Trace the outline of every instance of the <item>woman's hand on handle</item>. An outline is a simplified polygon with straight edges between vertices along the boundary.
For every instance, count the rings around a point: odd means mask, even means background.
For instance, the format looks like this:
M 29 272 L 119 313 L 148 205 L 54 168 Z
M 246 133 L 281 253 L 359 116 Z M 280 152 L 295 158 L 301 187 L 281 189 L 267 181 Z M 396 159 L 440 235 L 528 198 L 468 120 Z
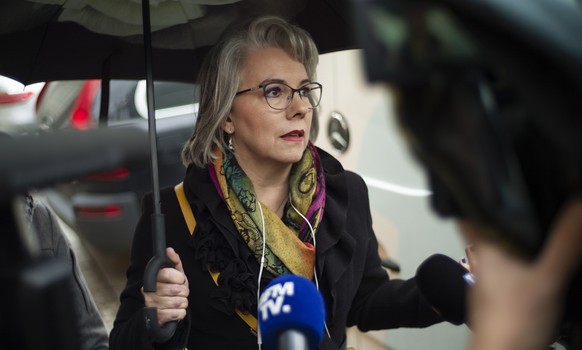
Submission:
M 145 306 L 156 308 L 159 324 L 162 325 L 170 321 L 179 321 L 185 318 L 188 305 L 189 285 L 179 255 L 175 252 L 173 248 L 166 248 L 166 253 L 170 261 L 174 266 L 174 268 L 164 268 L 159 271 L 157 275 L 156 286 L 156 292 L 144 292 L 142 287 L 142 293 L 145 300 Z

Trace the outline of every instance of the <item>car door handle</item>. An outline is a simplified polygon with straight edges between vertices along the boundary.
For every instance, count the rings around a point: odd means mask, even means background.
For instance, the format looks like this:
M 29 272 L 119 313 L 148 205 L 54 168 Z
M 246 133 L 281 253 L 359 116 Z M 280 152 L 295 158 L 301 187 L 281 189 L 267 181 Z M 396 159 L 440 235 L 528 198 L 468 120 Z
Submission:
M 386 268 L 395 272 L 400 272 L 400 265 L 394 260 L 389 258 L 385 258 L 381 260 L 381 263 L 382 267 Z

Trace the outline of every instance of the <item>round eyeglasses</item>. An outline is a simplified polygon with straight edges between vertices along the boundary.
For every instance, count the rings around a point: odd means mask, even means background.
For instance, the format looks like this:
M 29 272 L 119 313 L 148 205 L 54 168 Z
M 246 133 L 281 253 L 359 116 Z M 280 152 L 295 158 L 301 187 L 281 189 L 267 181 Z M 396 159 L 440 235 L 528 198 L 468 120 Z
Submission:
M 297 92 L 302 101 L 309 103 L 311 109 L 316 108 L 320 103 L 322 92 L 322 85 L 316 82 L 310 82 L 296 89 L 282 82 L 267 82 L 258 86 L 236 92 L 236 96 L 244 93 L 263 89 L 263 95 L 268 105 L 272 108 L 278 110 L 284 110 L 289 107 L 293 99 L 295 92 Z

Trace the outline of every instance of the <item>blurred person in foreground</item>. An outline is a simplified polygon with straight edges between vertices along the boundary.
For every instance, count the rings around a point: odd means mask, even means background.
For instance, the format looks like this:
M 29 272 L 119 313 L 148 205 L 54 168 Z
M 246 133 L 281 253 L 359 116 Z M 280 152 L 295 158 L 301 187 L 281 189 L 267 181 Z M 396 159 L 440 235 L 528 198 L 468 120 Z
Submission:
M 29 221 L 31 233 L 37 237 L 40 251 L 42 256 L 61 259 L 67 263 L 71 277 L 71 292 L 72 300 L 68 300 L 76 317 L 74 322 L 78 327 L 78 331 L 80 350 L 108 350 L 108 333 L 84 276 L 81 271 L 74 251 L 68 239 L 63 232 L 55 215 L 47 205 L 27 194 L 23 200 L 25 206 L 24 210 Z
M 20 228 L 22 236 L 29 242 L 34 242 L 33 247 L 38 251 L 40 259 L 53 259 L 61 261 L 65 267 L 67 283 L 64 287 L 72 299 L 65 300 L 66 304 L 72 310 L 62 310 L 64 315 L 73 315 L 74 320 L 69 320 L 77 329 L 78 342 L 79 350 L 108 350 L 108 333 L 93 297 L 77 261 L 77 257 L 56 216 L 44 202 L 29 192 L 14 199 L 16 206 L 16 212 L 20 220 Z M 0 131 L 0 138 L 12 137 Z M 34 330 L 28 330 L 28 336 L 35 337 Z M 60 320 L 61 315 L 54 315 L 51 319 Z M 56 305 L 46 305 L 48 310 Z M 51 325 L 46 325 L 45 329 L 52 329 Z M 48 281 L 56 276 L 47 276 Z M 45 310 L 35 310 L 42 314 Z M 39 282 L 38 288 L 43 285 Z M 38 301 L 29 302 L 33 304 Z
M 443 321 L 422 296 L 414 278 L 407 280 L 391 279 L 382 267 L 372 223 L 367 188 L 361 177 L 344 169 L 335 158 L 313 145 L 310 139 L 315 111 L 320 101 L 322 86 L 315 81 L 318 52 L 310 35 L 300 28 L 277 17 L 260 17 L 226 33 L 209 54 L 199 76 L 201 93 L 198 119 L 192 136 L 183 149 L 182 157 L 187 169 L 183 184 L 185 199 L 193 211 L 196 222 L 193 232 L 187 227 L 175 188 L 162 189 L 161 206 L 165 216 L 168 256 L 176 268 L 163 268 L 157 274 L 157 292 L 142 292 L 144 270 L 152 255 L 151 218 L 152 196 L 144 197 L 143 214 L 136 228 L 126 286 L 120 297 L 121 303 L 110 338 L 111 349 L 258 349 L 260 343 L 252 323 L 247 320 L 257 316 L 257 299 L 262 289 L 275 277 L 287 274 L 301 275 L 313 281 L 323 296 L 326 310 L 326 329 L 319 349 L 346 349 L 346 327 L 356 325 L 362 330 L 408 327 L 426 327 Z M 167 340 L 154 340 L 147 331 L 144 315 L 144 307 L 156 307 L 160 325 L 178 321 L 174 334 Z
M 513 350 L 548 349 L 548 344 L 557 343 L 572 349 L 579 349 L 579 338 L 580 333 L 568 334 L 568 330 L 560 330 L 560 322 L 564 316 L 568 291 L 574 277 L 579 272 L 582 260 L 582 199 L 576 198 L 566 205 L 557 216 L 544 249 L 534 262 L 526 262 L 501 249 L 496 244 L 482 238 L 480 228 L 466 222 L 460 224 L 461 232 L 477 247 L 471 269 L 478 279 L 477 286 L 470 294 L 470 323 L 474 333 L 471 350 L 499 349 Z
M 357 28 L 364 48 L 370 80 L 391 84 L 397 98 L 397 122 L 411 151 L 425 167 L 433 193 L 432 204 L 439 216 L 458 218 L 460 231 L 475 251 L 470 258 L 476 278 L 475 288 L 470 288 L 469 324 L 474 332 L 473 349 L 520 350 L 546 349 L 556 341 L 567 348 L 582 349 L 582 141 L 582 35 L 582 9 L 572 1 L 539 0 L 524 2 L 485 0 L 470 2 L 455 0 L 426 1 L 367 0 L 358 2 L 356 9 Z

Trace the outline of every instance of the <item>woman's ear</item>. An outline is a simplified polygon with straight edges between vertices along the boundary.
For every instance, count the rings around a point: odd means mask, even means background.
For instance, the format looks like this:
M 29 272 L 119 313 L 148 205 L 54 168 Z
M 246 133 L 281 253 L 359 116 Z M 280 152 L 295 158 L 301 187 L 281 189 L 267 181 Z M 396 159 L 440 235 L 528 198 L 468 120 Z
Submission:
M 229 115 L 226 120 L 224 124 L 223 130 L 227 133 L 229 134 L 233 134 L 235 131 L 234 123 L 232 118 L 231 115 Z

